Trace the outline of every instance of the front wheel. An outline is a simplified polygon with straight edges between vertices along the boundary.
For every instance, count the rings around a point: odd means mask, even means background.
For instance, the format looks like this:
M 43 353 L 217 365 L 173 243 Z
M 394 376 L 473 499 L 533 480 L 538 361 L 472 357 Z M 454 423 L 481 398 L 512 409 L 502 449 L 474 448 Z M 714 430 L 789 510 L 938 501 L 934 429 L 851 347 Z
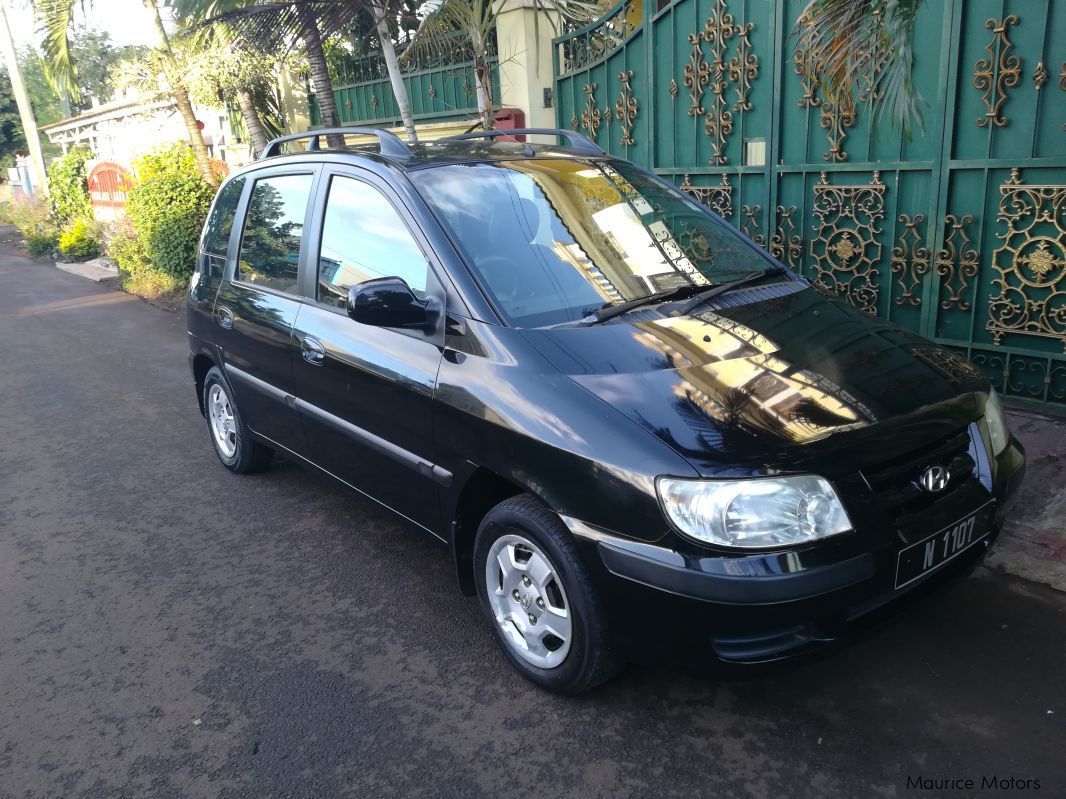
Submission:
M 480 526 L 475 543 L 475 575 L 481 607 L 507 657 L 524 677 L 552 692 L 570 695 L 584 692 L 609 679 L 617 669 L 605 615 L 570 534 L 557 515 L 531 496 L 519 496 L 500 503 L 487 514 Z

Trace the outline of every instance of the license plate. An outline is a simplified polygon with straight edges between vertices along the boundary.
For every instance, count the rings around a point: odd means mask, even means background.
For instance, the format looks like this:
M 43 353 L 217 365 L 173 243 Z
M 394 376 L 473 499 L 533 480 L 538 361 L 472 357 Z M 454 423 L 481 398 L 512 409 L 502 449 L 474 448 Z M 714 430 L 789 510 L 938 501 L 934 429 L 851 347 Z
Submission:
M 933 571 L 987 538 L 991 531 L 990 521 L 992 506 L 990 502 L 957 522 L 901 550 L 898 555 L 895 588 L 901 588 Z

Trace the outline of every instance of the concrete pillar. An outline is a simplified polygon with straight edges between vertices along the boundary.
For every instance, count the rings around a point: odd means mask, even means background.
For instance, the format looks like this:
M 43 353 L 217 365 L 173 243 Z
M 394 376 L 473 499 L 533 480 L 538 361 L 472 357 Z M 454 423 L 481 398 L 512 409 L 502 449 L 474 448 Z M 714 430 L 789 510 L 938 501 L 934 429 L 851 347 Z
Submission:
M 533 128 L 555 128 L 555 110 L 544 105 L 544 90 L 553 88 L 551 40 L 559 30 L 556 16 L 547 12 L 536 12 L 533 0 L 499 0 L 496 29 L 499 56 L 500 94 L 496 106 L 521 108 L 525 114 L 526 126 Z
M 307 94 L 299 81 L 295 80 L 290 69 L 279 64 L 277 68 L 277 81 L 279 89 L 281 109 L 287 133 L 297 133 L 306 131 L 310 129 L 310 112 Z

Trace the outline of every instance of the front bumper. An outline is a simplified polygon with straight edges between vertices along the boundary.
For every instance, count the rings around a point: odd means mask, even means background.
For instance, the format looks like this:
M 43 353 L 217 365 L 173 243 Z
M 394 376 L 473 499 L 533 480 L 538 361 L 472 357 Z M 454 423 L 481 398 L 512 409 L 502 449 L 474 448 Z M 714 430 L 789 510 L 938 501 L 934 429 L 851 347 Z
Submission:
M 680 542 L 677 548 L 652 545 L 573 526 L 614 618 L 619 643 L 636 659 L 660 659 L 663 654 L 685 660 L 701 652 L 727 662 L 760 662 L 799 654 L 846 637 L 858 626 L 887 614 L 969 572 L 980 562 L 1001 530 L 1010 497 L 1015 493 L 1025 473 L 1024 451 L 1014 440 L 994 464 L 994 477 L 987 489 L 978 486 L 924 516 L 921 522 L 930 535 L 985 505 L 991 504 L 986 537 L 902 588 L 895 587 L 898 552 L 908 543 L 897 529 L 863 530 L 799 550 L 744 555 L 720 554 Z

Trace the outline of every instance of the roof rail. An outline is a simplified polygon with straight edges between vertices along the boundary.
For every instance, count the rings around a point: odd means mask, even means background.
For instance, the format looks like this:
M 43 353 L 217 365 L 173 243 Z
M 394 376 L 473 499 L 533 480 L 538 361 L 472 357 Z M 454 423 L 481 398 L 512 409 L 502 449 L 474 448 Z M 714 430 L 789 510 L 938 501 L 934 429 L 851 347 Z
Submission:
M 274 156 L 280 145 L 286 142 L 303 139 L 309 139 L 306 151 L 312 152 L 320 149 L 320 137 L 324 135 L 364 135 L 376 137 L 378 141 L 381 155 L 402 159 L 409 158 L 412 154 L 410 150 L 402 140 L 390 131 L 378 128 L 366 127 L 340 127 L 310 130 L 306 132 L 281 136 L 270 141 L 258 159 L 262 160 Z
M 571 130 L 561 129 L 522 128 L 524 129 L 497 129 L 444 137 L 439 141 L 454 141 L 485 138 L 493 139 L 499 136 L 530 135 L 538 134 L 562 136 L 568 140 L 570 149 L 586 154 L 600 156 L 606 154 L 600 147 L 587 138 Z

